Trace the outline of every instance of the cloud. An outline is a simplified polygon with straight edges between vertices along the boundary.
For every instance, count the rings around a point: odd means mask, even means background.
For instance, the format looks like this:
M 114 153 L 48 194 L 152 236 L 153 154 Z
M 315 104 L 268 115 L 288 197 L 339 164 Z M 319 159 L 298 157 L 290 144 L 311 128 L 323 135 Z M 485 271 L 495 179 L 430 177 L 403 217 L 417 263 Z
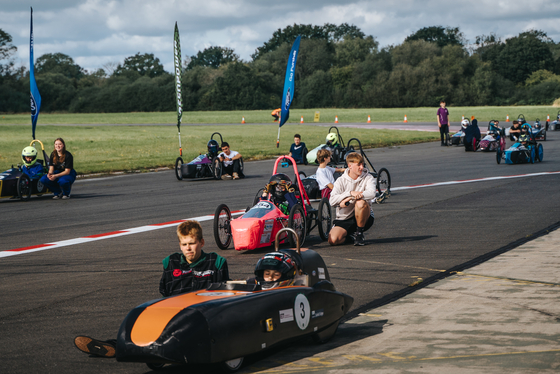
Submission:
M 503 39 L 514 36 L 529 29 L 542 29 L 555 41 L 560 41 L 560 3 L 556 0 L 497 0 L 477 0 L 452 2 L 440 0 L 417 1 L 402 0 L 397 3 L 389 1 L 297 0 L 272 1 L 258 0 L 161 0 L 156 2 L 144 0 L 54 0 L 46 1 L 32 0 L 26 5 L 10 0 L 0 0 L 0 17 L 3 21 L 0 27 L 11 35 L 18 50 L 17 58 L 27 67 L 29 35 L 29 5 L 34 7 L 35 57 L 48 53 L 62 52 L 70 56 L 79 64 L 90 71 L 101 67 L 106 62 L 121 62 L 127 57 L 138 53 L 152 53 L 161 60 L 167 70 L 172 71 L 172 42 L 174 25 L 177 21 L 180 31 L 183 57 L 194 55 L 200 50 L 214 45 L 231 47 L 245 60 L 277 30 L 293 24 L 311 24 L 315 25 L 348 23 L 356 25 L 366 34 L 376 37 L 381 46 L 400 44 L 409 35 L 421 28 L 435 25 L 459 27 L 467 39 L 474 40 L 477 35 L 495 33 Z

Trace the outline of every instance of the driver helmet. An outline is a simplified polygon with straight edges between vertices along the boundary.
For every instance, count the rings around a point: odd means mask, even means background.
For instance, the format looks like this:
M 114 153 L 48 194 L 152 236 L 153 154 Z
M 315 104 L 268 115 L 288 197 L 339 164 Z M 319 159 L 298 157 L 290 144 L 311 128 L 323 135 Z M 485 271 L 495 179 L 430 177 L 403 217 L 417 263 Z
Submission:
M 30 167 L 36 163 L 37 161 L 37 150 L 32 146 L 26 146 L 22 151 L 22 155 L 21 157 L 24 165 L 28 167 Z M 31 161 L 27 161 L 25 157 L 31 157 L 32 159 Z
M 289 286 L 294 284 L 297 270 L 295 261 L 287 254 L 280 252 L 271 252 L 261 258 L 256 265 L 254 273 L 257 281 L 263 289 L 268 289 L 272 288 Z M 271 270 L 280 273 L 280 278 L 270 281 L 265 281 L 264 276 L 265 270 Z
M 521 124 L 525 124 L 526 122 L 527 121 L 523 118 L 518 118 L 518 123 Z
M 282 173 L 278 173 L 273 175 L 270 179 L 268 185 L 268 192 L 272 194 L 277 202 L 285 201 L 284 195 L 288 192 L 294 191 L 291 188 L 292 182 L 288 175 Z
M 216 157 L 220 149 L 219 145 L 217 141 L 212 139 L 207 143 L 208 155 Z
M 528 142 L 529 140 L 529 136 L 526 134 L 522 134 L 519 138 L 519 142 Z
M 527 133 L 529 130 L 530 126 L 528 124 L 524 123 L 521 127 L 521 132 L 523 133 Z
M 336 146 L 338 143 L 338 135 L 335 133 L 329 133 L 326 138 L 326 142 L 327 146 L 332 147 Z
M 461 123 L 461 125 L 463 129 L 467 128 L 468 125 L 469 127 L 469 121 L 467 119 L 463 119 Z

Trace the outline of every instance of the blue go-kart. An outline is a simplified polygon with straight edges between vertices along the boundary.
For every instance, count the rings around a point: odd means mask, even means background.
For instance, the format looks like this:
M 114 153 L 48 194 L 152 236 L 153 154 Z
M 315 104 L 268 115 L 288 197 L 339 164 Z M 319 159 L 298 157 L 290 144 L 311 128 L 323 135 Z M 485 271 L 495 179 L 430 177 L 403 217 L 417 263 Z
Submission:
M 509 148 L 503 152 L 497 149 L 496 156 L 497 163 L 500 164 L 503 159 L 506 164 L 534 163 L 543 161 L 543 145 L 537 142 L 534 135 L 530 130 L 530 125 L 524 123 L 524 127 L 527 127 L 527 135 L 528 141 L 523 144 L 523 142 L 516 142 Z

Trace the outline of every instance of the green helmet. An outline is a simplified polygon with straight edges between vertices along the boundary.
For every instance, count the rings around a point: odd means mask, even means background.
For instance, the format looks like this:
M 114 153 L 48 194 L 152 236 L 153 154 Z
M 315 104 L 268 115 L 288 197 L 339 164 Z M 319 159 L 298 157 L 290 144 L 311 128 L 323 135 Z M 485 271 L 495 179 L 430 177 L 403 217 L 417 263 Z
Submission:
M 34 147 L 30 146 L 26 146 L 22 151 L 22 160 L 24 165 L 28 167 L 30 167 L 36 163 L 37 161 L 37 151 Z M 31 161 L 27 161 L 25 157 L 31 157 L 32 159 Z
M 326 144 L 329 146 L 336 146 L 338 143 L 338 135 L 335 133 L 329 133 L 326 138 Z

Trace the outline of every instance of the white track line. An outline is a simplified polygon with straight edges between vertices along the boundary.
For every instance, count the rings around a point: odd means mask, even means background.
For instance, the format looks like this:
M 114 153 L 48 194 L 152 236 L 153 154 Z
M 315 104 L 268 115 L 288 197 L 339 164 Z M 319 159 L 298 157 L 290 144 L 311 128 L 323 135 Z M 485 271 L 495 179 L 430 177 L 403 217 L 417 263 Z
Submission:
M 146 232 L 179 225 L 181 223 L 187 220 L 195 220 L 201 222 L 211 220 L 213 220 L 214 215 L 208 215 L 204 216 L 196 217 L 163 223 L 143 226 L 139 227 L 95 235 L 49 243 L 26 247 L 2 251 L 0 251 L 0 258 L 35 252 L 50 249 L 80 244 L 122 236 Z M 244 210 L 232 211 L 232 216 L 242 214 Z
M 211 220 L 214 218 L 214 215 L 203 216 L 156 224 L 149 225 L 133 228 L 95 235 L 32 246 L 2 251 L 0 251 L 0 258 L 29 253 L 50 249 L 80 244 L 122 236 L 140 233 L 176 226 L 187 220 L 196 220 L 200 222 Z M 544 172 L 527 174 L 504 176 L 481 178 L 466 180 L 460 180 L 416 185 L 399 187 L 395 187 L 390 191 L 397 191 L 406 190 L 429 187 L 446 186 L 451 185 L 507 179 L 531 177 L 560 174 L 560 171 Z M 244 210 L 232 211 L 232 215 L 238 215 L 243 214 Z M 315 202 L 320 200 L 314 199 Z

